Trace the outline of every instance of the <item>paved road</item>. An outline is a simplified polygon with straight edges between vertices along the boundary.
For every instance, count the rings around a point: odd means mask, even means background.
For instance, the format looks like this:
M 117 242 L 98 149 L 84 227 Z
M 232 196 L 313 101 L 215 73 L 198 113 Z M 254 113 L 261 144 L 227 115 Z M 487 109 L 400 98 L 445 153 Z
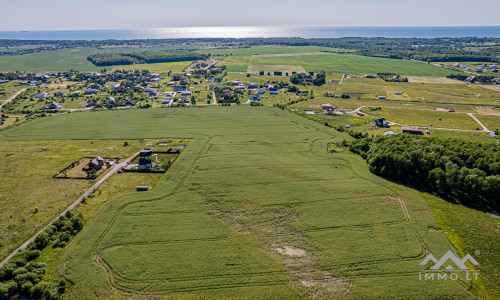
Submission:
M 27 88 L 23 88 L 25 89 L 22 89 L 17 92 L 12 96 L 9 99 L 5 100 L 3 104 L 1 106 L 0 104 L 0 109 L 3 108 L 4 105 L 8 103 L 14 99 L 20 94 L 26 90 L 27 90 Z
M 7 263 L 13 256 L 21 250 L 26 248 L 29 244 L 35 240 L 37 236 L 55 221 L 60 217 L 64 215 L 69 211 L 76 207 L 84 198 L 88 196 L 96 189 L 107 179 L 121 168 L 125 166 L 139 154 L 139 151 L 121 163 L 116 164 L 100 179 L 81 196 L 47 225 L 28 240 L 16 249 L 0 263 L 0 267 Z

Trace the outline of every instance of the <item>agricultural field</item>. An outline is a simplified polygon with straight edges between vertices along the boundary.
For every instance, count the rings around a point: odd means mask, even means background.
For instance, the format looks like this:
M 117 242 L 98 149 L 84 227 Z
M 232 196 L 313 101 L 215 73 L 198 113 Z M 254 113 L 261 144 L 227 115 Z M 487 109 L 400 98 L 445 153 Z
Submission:
M 232 56 L 225 59 L 224 62 L 228 67 L 228 71 L 242 72 L 246 72 L 249 66 L 256 65 L 279 65 L 300 66 L 309 72 L 318 72 L 322 71 L 334 73 L 349 73 L 360 74 L 386 72 L 390 72 L 404 75 L 427 76 L 445 76 L 449 75 L 449 70 L 418 62 L 412 61 L 369 57 L 347 54 L 331 54 L 329 55 L 309 55 L 287 56 L 263 57 L 242 57 Z
M 71 69 L 82 72 L 99 72 L 104 69 L 111 70 L 114 66 L 102 67 L 97 67 L 87 60 L 87 57 L 92 54 L 100 53 L 113 52 L 120 53 L 142 51 L 149 51 L 170 50 L 176 47 L 146 47 L 142 48 L 138 47 L 108 47 L 104 48 L 79 48 L 63 49 L 52 51 L 45 51 L 31 54 L 10 56 L 0 56 L 0 72 L 20 71 L 33 72 L 62 72 L 71 70 Z M 180 64 L 174 64 L 172 66 L 176 66 Z
M 222 55 L 237 56 L 269 55 L 278 54 L 310 53 L 325 51 L 330 52 L 335 52 L 340 50 L 348 52 L 348 50 L 344 50 L 340 49 L 325 47 L 313 46 L 254 46 L 247 48 L 235 48 L 221 49 L 217 48 L 213 49 L 202 49 L 197 51 L 197 52 L 206 54 L 210 54 L 214 56 Z
M 154 184 L 150 192 L 138 193 L 122 174 L 113 176 L 92 199 L 79 207 L 88 215 L 85 227 L 53 261 L 54 273 L 73 283 L 66 296 L 79 299 L 116 298 L 263 298 L 342 297 L 348 299 L 366 299 L 383 298 L 389 294 L 396 299 L 421 298 L 441 298 L 470 299 L 475 292 L 495 298 L 495 275 L 486 283 L 477 280 L 478 289 L 463 281 L 418 281 L 419 264 L 429 252 L 440 257 L 451 248 L 445 234 L 436 220 L 424 194 L 373 175 L 359 156 L 342 151 L 329 152 L 329 144 L 351 139 L 348 135 L 277 108 L 240 106 L 216 107 L 197 108 L 124 110 L 64 114 L 40 119 L 0 132 L 0 145 L 8 149 L 18 145 L 56 149 L 49 143 L 66 143 L 97 150 L 95 143 L 107 144 L 110 151 L 137 147 L 137 143 L 124 148 L 122 142 L 165 137 L 193 139 L 161 180 L 143 177 L 145 184 Z M 485 255 L 480 271 L 494 275 L 496 259 Z M 0 157 L 0 162 L 10 158 L 13 164 L 25 155 Z M 79 155 L 73 154 L 68 156 L 62 167 Z M 443 200 L 433 197 L 434 205 L 443 205 Z M 128 189 L 114 194 L 122 185 Z M 113 148 L 112 139 L 119 139 Z M 489 251 L 498 251 L 493 244 Z
M 285 65 L 284 65 L 249 65 L 248 68 L 247 72 L 253 74 L 257 74 L 262 71 L 266 72 L 266 75 L 269 71 L 272 75 L 274 71 L 283 72 L 283 74 L 289 73 L 291 76 L 292 72 L 302 73 L 307 71 L 301 66 Z

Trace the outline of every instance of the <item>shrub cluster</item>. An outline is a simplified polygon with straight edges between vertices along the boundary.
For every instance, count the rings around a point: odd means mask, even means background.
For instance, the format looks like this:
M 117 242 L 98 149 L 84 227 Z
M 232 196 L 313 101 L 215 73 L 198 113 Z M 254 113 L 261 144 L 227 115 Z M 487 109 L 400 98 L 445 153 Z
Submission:
M 42 250 L 51 244 L 53 248 L 60 247 L 64 247 L 71 237 L 80 231 L 83 227 L 84 223 L 81 214 L 76 215 L 69 211 L 66 215 L 62 216 L 40 233 L 34 241 L 28 245 L 26 249 L 20 251 L 6 264 L 0 270 L 0 300 L 8 299 L 17 294 L 34 299 L 57 299 L 64 293 L 65 287 L 65 282 L 63 281 L 55 288 L 41 282 L 42 277 L 45 273 L 46 265 L 38 260 Z

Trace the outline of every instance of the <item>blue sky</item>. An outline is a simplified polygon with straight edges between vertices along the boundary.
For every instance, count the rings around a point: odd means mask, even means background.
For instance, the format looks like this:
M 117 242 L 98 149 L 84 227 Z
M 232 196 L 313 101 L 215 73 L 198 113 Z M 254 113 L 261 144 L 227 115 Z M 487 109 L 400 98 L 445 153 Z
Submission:
M 249 1 L 237 0 L 225 1 L 189 0 L 185 1 L 135 0 L 88 0 L 84 1 L 64 0 L 25 0 L 21 1 L 3 0 L 0 13 L 0 30 L 115 29 L 124 28 L 128 29 L 197 26 L 302 25 L 365 26 L 369 25 L 390 26 L 441 26 L 500 25 L 498 14 L 500 6 L 498 0 L 422 0 L 418 1 L 396 0 L 276 0 L 255 0 Z

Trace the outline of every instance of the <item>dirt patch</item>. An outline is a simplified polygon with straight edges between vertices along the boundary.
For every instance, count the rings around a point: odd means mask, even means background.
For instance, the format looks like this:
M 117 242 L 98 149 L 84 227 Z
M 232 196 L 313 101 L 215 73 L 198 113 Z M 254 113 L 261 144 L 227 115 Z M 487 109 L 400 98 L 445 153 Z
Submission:
M 315 279 L 301 280 L 301 285 L 306 288 L 310 291 L 310 296 L 322 298 L 327 297 L 332 295 L 338 295 L 347 292 L 349 289 L 351 284 L 347 279 L 340 277 L 336 277 L 332 276 L 327 272 L 323 270 L 322 274 L 317 274 L 322 279 Z
M 304 257 L 308 254 L 307 253 L 304 249 L 296 248 L 290 246 L 286 246 L 282 248 L 275 248 L 274 250 L 283 255 L 294 256 Z
M 473 109 L 477 112 L 481 114 L 495 115 L 500 116 L 500 111 L 498 111 L 494 110 L 491 106 L 474 106 Z
M 314 297 L 327 298 L 347 292 L 350 288 L 351 284 L 347 278 L 334 276 L 328 271 L 320 270 L 316 269 L 315 262 L 320 255 L 320 251 L 314 247 L 309 238 L 289 225 L 297 221 L 296 215 L 289 207 L 276 205 L 278 206 L 272 207 L 260 208 L 256 209 L 252 207 L 238 207 L 228 213 L 222 213 L 228 225 L 241 232 L 253 234 L 261 238 L 261 247 L 269 253 L 278 256 L 283 262 L 285 267 L 292 277 L 292 281 L 304 296 Z M 217 202 L 213 202 L 212 209 L 218 213 L 223 212 L 217 209 Z
M 477 86 L 491 90 L 496 91 L 500 91 L 500 85 L 477 85 Z
M 447 78 L 445 77 L 434 77 L 414 76 L 407 76 L 409 82 L 412 83 L 425 83 L 446 84 L 465 84 L 464 82 Z

